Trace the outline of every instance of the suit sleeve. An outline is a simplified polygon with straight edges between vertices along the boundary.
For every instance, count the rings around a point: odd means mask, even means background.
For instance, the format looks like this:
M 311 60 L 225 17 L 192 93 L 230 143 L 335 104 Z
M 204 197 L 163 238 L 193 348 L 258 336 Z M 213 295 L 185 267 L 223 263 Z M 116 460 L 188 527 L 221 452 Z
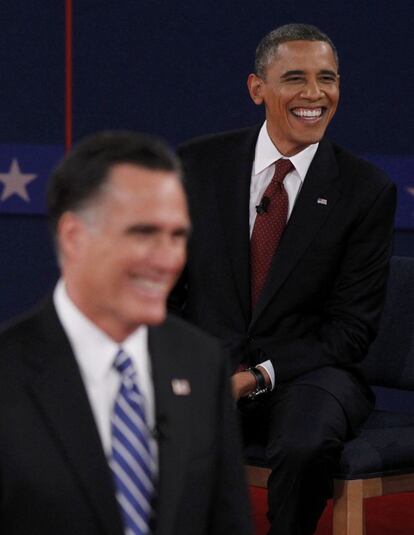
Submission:
M 187 280 L 187 267 L 186 265 L 173 289 L 170 294 L 168 298 L 167 305 L 170 312 L 180 317 L 184 317 L 184 310 L 186 302 L 187 296 L 188 287 Z M 185 160 L 182 153 L 180 146 L 177 151 L 177 155 L 182 163 L 184 169 L 184 173 L 186 172 L 185 167 Z M 186 178 L 183 185 L 186 186 Z M 188 192 L 186 190 L 187 199 L 188 199 Z
M 183 317 L 183 312 L 186 300 L 187 294 L 187 267 L 185 267 L 183 271 L 168 298 L 167 304 L 169 312 L 170 312 L 180 317 Z
M 313 330 L 303 337 L 280 344 L 270 336 L 261 341 L 264 352 L 271 358 L 276 374 L 276 383 L 290 380 L 306 372 L 325 366 L 336 366 L 347 368 L 361 361 L 367 353 L 370 344 L 375 337 L 384 301 L 390 260 L 396 197 L 395 186 L 389 182 L 382 189 L 361 221 L 355 225 L 346 245 L 334 286 L 324 305 L 319 328 Z

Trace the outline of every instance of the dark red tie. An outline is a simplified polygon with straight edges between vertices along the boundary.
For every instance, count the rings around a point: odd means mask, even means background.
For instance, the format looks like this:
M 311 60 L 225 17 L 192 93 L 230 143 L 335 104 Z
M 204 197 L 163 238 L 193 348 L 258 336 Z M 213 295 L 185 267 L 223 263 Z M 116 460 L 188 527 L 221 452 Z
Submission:
M 290 160 L 286 159 L 278 159 L 275 164 L 275 170 L 274 175 L 263 196 L 261 204 L 262 208 L 262 212 L 257 214 L 251 238 L 250 246 L 251 252 L 251 294 L 252 306 L 254 309 L 266 281 L 272 259 L 275 253 L 287 221 L 288 211 L 288 196 L 283 183 L 285 177 L 294 167 Z

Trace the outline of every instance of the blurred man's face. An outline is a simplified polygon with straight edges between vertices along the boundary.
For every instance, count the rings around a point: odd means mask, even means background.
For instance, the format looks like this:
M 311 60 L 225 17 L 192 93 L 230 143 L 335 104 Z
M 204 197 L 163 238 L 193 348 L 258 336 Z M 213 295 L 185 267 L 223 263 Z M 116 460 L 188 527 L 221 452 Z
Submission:
M 166 299 L 185 263 L 187 239 L 190 224 L 185 196 L 181 185 L 175 173 L 150 170 L 129 164 L 119 164 L 112 167 L 107 184 L 102 194 L 81 214 L 69 212 L 62 216 L 59 226 L 59 239 L 63 256 L 63 271 L 69 295 L 84 314 L 116 341 L 121 341 L 142 324 L 153 325 L 163 321 L 166 314 Z
M 254 103 L 265 105 L 268 132 L 273 142 L 283 155 L 292 156 L 313 143 L 320 141 L 336 110 L 339 98 L 339 78 L 338 69 L 332 49 L 328 43 L 321 41 L 292 41 L 280 44 L 275 56 L 267 68 L 265 77 L 261 78 L 252 73 L 248 79 L 249 91 Z

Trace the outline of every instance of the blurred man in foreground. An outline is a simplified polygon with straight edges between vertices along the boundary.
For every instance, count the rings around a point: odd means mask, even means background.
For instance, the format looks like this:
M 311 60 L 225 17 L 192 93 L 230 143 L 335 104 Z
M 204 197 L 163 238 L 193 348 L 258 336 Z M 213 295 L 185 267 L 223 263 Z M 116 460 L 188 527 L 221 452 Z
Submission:
M 247 500 L 226 365 L 216 342 L 180 320 L 166 317 L 166 299 L 184 264 L 190 224 L 177 160 L 166 146 L 154 138 L 130 133 L 101 133 L 80 143 L 52 174 L 48 192 L 48 209 L 55 235 L 62 276 L 52 296 L 40 309 L 15 323 L 0 335 L 0 532 L 9 535 L 100 535 L 161 535 L 250 534 Z

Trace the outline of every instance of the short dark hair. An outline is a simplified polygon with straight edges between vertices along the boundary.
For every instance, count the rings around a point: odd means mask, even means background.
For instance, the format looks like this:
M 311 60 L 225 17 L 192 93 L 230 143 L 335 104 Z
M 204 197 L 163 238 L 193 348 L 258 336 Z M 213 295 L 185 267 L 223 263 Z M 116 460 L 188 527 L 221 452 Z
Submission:
M 67 211 L 78 211 L 99 194 L 106 182 L 112 166 L 123 163 L 127 163 L 153 170 L 173 171 L 181 178 L 181 166 L 179 160 L 165 142 L 158 138 L 144 134 L 126 131 L 105 131 L 90 136 L 78 143 L 66 156 L 51 174 L 47 189 L 47 207 L 52 229 L 55 233 L 57 224 L 62 214 Z
M 337 65 L 339 65 L 339 60 L 337 51 L 331 39 L 324 33 L 316 27 L 312 25 L 299 23 L 291 23 L 279 27 L 267 34 L 261 41 L 256 49 L 255 64 L 255 71 L 258 76 L 265 78 L 266 74 L 266 70 L 269 64 L 277 53 L 277 49 L 280 44 L 291 41 L 303 40 L 308 41 L 322 41 L 328 43 L 332 49 Z

